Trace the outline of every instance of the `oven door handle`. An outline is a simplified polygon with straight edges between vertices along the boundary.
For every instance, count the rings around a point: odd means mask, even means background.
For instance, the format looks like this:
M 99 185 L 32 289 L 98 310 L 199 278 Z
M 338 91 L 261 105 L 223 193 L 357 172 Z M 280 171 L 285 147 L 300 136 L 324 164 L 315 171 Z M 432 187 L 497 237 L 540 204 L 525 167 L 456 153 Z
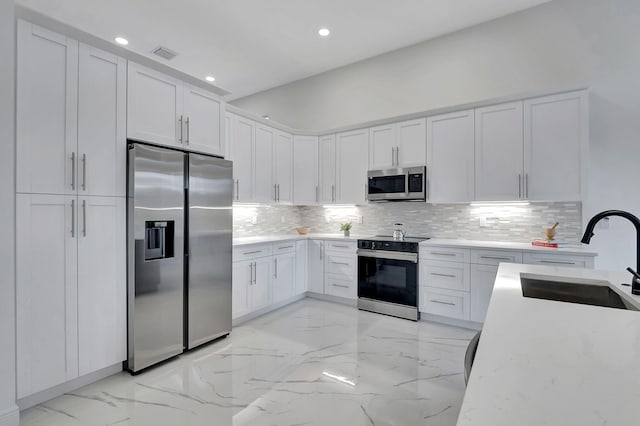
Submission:
M 383 259 L 396 260 L 405 261 L 409 261 L 413 263 L 418 263 L 418 255 L 415 253 L 395 252 L 389 251 L 383 251 L 364 249 L 358 249 L 357 252 L 358 257 L 363 257 Z

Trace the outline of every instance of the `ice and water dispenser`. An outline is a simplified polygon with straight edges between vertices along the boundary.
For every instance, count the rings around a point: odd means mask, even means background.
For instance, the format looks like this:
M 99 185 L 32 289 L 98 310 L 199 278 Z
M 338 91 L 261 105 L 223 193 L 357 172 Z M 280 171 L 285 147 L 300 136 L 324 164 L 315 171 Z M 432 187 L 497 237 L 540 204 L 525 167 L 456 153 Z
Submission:
M 145 221 L 145 241 L 144 260 L 147 261 L 174 257 L 174 242 L 175 226 L 174 221 Z

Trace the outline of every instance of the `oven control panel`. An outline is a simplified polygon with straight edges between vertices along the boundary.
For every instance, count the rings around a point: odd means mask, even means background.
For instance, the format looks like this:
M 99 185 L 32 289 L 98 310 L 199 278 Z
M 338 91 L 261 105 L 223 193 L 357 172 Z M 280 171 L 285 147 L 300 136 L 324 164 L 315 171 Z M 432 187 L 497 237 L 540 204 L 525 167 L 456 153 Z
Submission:
M 393 251 L 414 253 L 418 253 L 418 243 L 414 242 L 400 241 L 391 241 L 369 240 L 358 240 L 358 248 L 361 249 L 376 250 Z

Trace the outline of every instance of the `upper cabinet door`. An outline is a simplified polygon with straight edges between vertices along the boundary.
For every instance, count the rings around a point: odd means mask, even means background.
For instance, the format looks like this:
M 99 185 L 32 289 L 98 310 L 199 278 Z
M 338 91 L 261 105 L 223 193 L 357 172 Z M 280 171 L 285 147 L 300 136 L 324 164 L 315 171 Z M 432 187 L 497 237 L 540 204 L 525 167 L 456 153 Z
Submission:
M 277 192 L 273 177 L 273 158 L 275 135 L 274 129 L 256 123 L 255 129 L 254 156 L 253 202 L 262 203 L 272 203 L 276 202 Z
M 400 167 L 405 167 L 424 166 L 426 163 L 426 119 L 421 119 L 413 120 L 397 123 L 397 130 L 396 159 L 396 165 Z
M 128 139 L 157 143 L 162 145 L 182 147 L 183 143 L 184 127 L 182 84 L 179 80 L 129 61 L 128 66 L 127 130 Z
M 503 201 L 518 200 L 523 198 L 522 187 L 524 181 L 523 168 L 523 102 L 516 102 L 477 109 L 475 114 L 475 168 L 476 200 L 489 201 Z
M 276 199 L 278 203 L 285 204 L 292 204 L 292 178 L 293 156 L 293 139 L 292 135 L 280 131 L 276 131 L 274 154 L 274 169 L 273 173 L 276 186 Z
M 319 199 L 322 204 L 330 204 L 336 202 L 336 139 L 335 135 L 328 135 L 319 138 Z
M 336 136 L 336 145 L 337 193 L 336 202 L 342 204 L 366 204 L 367 192 L 368 150 L 369 146 L 368 137 L 369 134 L 367 129 L 341 133 Z
M 77 196 L 29 194 L 18 194 L 16 200 L 16 282 L 17 376 L 17 397 L 21 398 L 63 383 L 78 376 L 78 357 L 77 334 L 78 326 L 77 305 L 77 243 L 78 235 Z M 121 321 L 114 317 L 111 321 Z
M 75 194 L 77 190 L 77 173 L 78 169 L 77 132 L 78 42 L 26 22 L 18 20 L 17 52 L 17 174 L 16 192 L 28 193 Z
M 318 148 L 318 138 L 314 136 L 295 136 L 293 144 L 293 203 L 297 205 L 312 205 L 319 202 L 318 163 L 319 165 Z
M 373 170 L 377 170 L 397 167 L 397 158 L 396 154 L 397 146 L 397 130 L 396 123 L 369 128 L 369 169 Z
M 79 54 L 78 153 L 78 189 L 80 195 L 126 196 L 126 63 L 125 59 L 80 43 Z
M 427 201 L 434 203 L 459 202 L 468 202 L 474 200 L 474 110 L 469 110 L 427 118 L 427 175 Z
M 251 120 L 235 115 L 233 115 L 230 133 L 230 155 L 233 162 L 234 194 L 234 201 L 245 202 L 250 202 L 252 199 L 253 163 L 253 148 L 255 136 L 255 123 Z
M 588 97 L 586 91 L 577 92 L 528 100 L 524 102 L 524 144 L 525 198 L 532 200 L 558 201 L 580 201 L 586 193 L 586 176 L 588 141 Z
M 215 95 L 187 84 L 184 84 L 184 113 L 183 134 L 185 145 L 188 149 L 214 155 L 224 156 L 225 152 L 221 128 L 221 118 L 224 113 L 224 109 L 219 98 Z
M 79 374 L 84 375 L 118 363 L 126 359 L 126 220 L 125 197 L 79 197 L 78 236 L 78 336 Z

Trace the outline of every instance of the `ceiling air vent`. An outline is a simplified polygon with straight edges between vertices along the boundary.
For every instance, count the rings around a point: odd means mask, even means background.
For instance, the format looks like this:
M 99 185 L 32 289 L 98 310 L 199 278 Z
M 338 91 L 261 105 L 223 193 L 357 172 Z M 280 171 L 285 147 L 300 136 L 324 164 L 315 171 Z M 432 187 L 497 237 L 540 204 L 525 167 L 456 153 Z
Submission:
M 170 60 L 174 58 L 178 55 L 177 53 L 165 47 L 160 46 L 158 47 L 152 51 L 152 53 L 163 58 L 167 60 Z

